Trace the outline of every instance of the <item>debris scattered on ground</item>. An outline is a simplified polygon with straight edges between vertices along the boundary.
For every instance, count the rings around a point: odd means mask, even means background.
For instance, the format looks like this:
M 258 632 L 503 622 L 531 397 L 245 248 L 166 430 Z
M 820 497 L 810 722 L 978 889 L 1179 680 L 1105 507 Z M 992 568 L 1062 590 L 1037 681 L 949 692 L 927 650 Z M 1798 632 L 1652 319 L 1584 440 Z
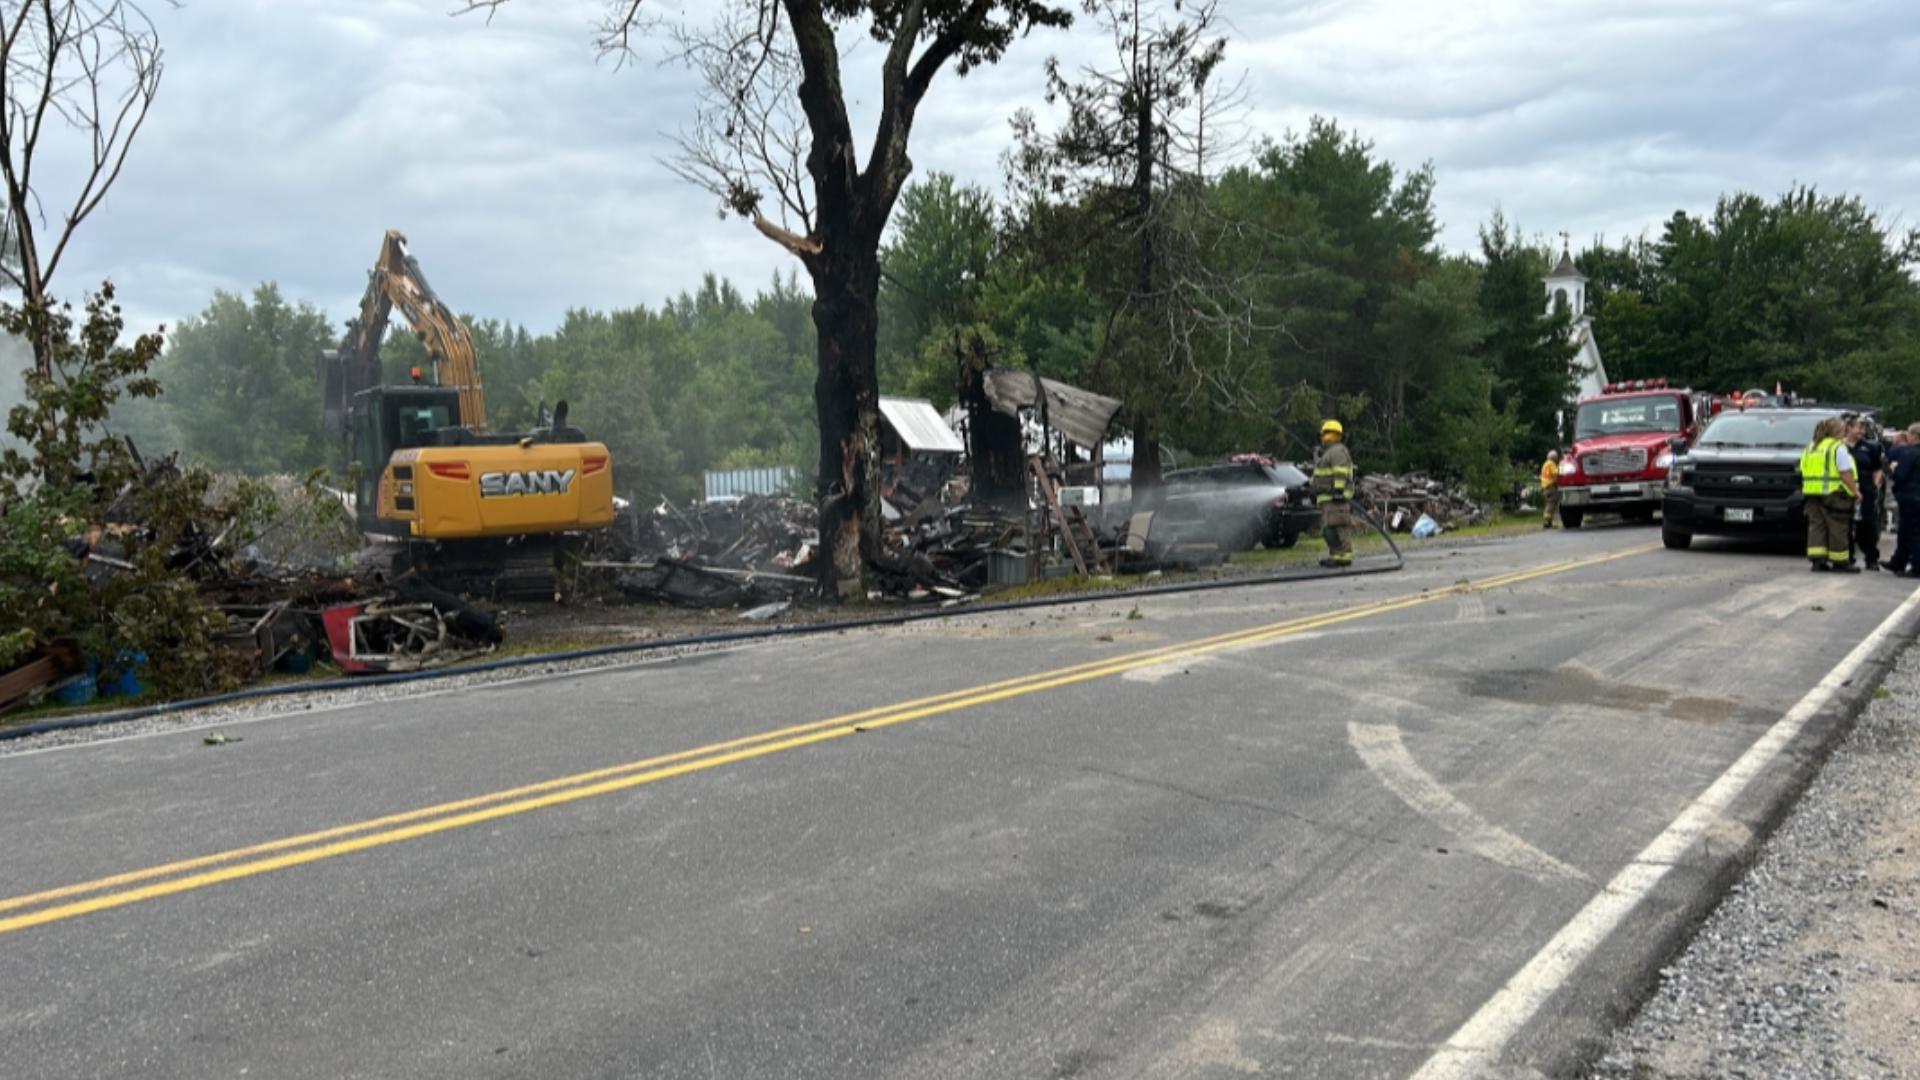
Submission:
M 880 471 L 881 534 L 866 556 L 871 600 L 957 605 L 993 589 L 1070 575 L 1089 577 L 1196 569 L 1225 559 L 1147 541 L 1154 514 L 1103 505 L 1103 439 L 1118 403 L 1030 374 L 975 370 L 967 405 L 943 419 L 923 402 L 895 401 Z M 174 540 L 167 559 L 224 625 L 214 634 L 233 676 L 247 682 L 277 671 L 300 674 L 323 662 L 352 673 L 416 670 L 480 655 L 503 641 L 500 619 L 450 592 L 433 591 L 398 566 L 395 543 L 369 543 L 355 527 L 351 495 L 315 477 L 216 478 L 204 513 Z M 819 511 L 812 501 L 785 495 L 749 494 L 681 505 L 664 498 L 650 509 L 621 500 L 613 527 L 594 533 L 547 569 L 556 599 L 653 604 L 699 610 L 731 608 L 751 622 L 813 618 L 823 553 Z M 159 504 L 143 494 L 180 469 L 169 459 L 143 466 L 148 477 L 127 487 L 101 526 L 68 546 L 95 584 L 129 573 Z M 1367 506 L 1405 533 L 1424 515 L 1444 528 L 1486 519 L 1487 511 L 1457 490 L 1423 476 L 1367 476 L 1361 486 Z M 81 694 L 94 672 L 35 653 L 0 675 L 0 711 L 68 689 Z
M 1486 524 L 1492 520 L 1493 509 L 1471 498 L 1463 486 L 1446 483 L 1423 474 L 1395 474 L 1362 473 L 1359 480 L 1360 504 L 1369 514 L 1395 532 L 1412 533 L 1424 514 L 1442 530 Z
M 10 670 L 0 674 L 0 714 L 18 705 L 35 703 L 84 670 L 84 662 L 77 643 L 63 639 L 38 649 Z
M 762 605 L 748 610 L 742 613 L 741 618 L 752 621 L 763 621 L 772 619 L 791 609 L 793 603 L 790 599 Z
M 478 607 L 423 582 L 405 581 L 392 593 L 373 600 L 339 605 L 323 610 L 322 621 L 333 660 L 348 674 L 414 671 L 470 658 L 486 653 L 501 642 L 504 636 L 496 618 Z
M 767 605 L 792 596 L 812 586 L 813 579 L 795 575 L 720 566 L 710 566 L 672 558 L 662 557 L 650 563 L 614 564 L 613 568 L 621 571 L 614 580 L 621 593 L 635 600 L 654 601 L 704 608 Z
M 808 503 L 784 496 L 749 495 L 681 507 L 664 498 L 650 515 L 623 514 L 612 529 L 610 541 L 579 563 L 577 569 L 607 582 L 626 599 L 697 607 L 758 607 L 797 596 L 815 584 L 808 571 L 819 545 L 817 508 Z

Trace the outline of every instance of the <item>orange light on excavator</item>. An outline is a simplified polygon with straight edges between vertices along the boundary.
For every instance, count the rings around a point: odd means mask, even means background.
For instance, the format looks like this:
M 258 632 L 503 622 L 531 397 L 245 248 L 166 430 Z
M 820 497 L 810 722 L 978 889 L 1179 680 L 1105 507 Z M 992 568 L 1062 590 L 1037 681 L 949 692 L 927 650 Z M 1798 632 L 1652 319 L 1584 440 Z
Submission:
M 410 366 L 409 373 L 412 380 L 417 383 L 421 382 L 423 377 L 422 369 L 418 365 Z
M 608 456 L 584 456 L 581 461 L 581 469 L 582 475 L 593 475 L 607 468 Z
M 429 471 L 435 476 L 448 479 L 465 480 L 472 478 L 467 462 L 429 462 L 428 467 Z

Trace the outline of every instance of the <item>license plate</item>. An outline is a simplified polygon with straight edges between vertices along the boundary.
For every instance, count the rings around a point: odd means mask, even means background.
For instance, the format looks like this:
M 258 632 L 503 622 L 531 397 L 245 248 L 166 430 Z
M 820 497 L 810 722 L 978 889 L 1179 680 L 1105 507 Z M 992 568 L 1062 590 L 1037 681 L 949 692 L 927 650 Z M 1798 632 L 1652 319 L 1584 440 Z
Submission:
M 1724 508 L 1724 520 L 1730 523 L 1751 523 L 1754 519 L 1754 511 L 1750 508 Z

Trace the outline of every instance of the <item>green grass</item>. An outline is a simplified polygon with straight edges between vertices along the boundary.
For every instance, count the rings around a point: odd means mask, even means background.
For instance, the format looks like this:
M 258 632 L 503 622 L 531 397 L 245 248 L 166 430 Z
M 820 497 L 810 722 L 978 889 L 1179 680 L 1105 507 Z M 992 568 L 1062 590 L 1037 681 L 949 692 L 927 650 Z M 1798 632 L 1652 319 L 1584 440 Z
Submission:
M 614 645 L 637 643 L 641 639 L 615 634 L 562 637 L 539 637 L 525 641 L 514 641 L 510 635 L 506 642 L 491 651 L 447 665 L 448 669 L 456 670 L 464 665 L 562 653 Z
M 1112 576 L 1084 577 L 1069 575 L 991 590 L 986 596 L 990 602 L 1007 602 L 1043 599 L 1082 593 L 1119 592 L 1134 586 L 1128 580 Z

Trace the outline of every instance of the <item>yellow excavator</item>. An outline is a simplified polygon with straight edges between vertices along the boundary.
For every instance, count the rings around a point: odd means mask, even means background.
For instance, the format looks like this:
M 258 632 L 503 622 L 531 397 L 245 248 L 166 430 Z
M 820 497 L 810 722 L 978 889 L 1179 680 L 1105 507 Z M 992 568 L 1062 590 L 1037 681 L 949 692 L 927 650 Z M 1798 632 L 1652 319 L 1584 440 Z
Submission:
M 406 562 L 451 588 L 496 594 L 549 591 L 553 558 L 562 537 L 611 525 L 614 515 L 611 457 L 606 447 L 566 424 L 566 402 L 559 403 L 547 425 L 522 434 L 489 433 L 476 355 L 467 328 L 433 292 L 400 231 L 387 231 L 357 315 L 349 324 L 340 348 L 320 353 L 323 428 L 344 439 L 347 460 L 355 477 L 356 514 L 361 532 L 406 543 Z M 397 308 L 424 345 L 433 369 L 430 383 L 416 366 L 412 384 L 382 385 L 380 351 L 392 311 Z

